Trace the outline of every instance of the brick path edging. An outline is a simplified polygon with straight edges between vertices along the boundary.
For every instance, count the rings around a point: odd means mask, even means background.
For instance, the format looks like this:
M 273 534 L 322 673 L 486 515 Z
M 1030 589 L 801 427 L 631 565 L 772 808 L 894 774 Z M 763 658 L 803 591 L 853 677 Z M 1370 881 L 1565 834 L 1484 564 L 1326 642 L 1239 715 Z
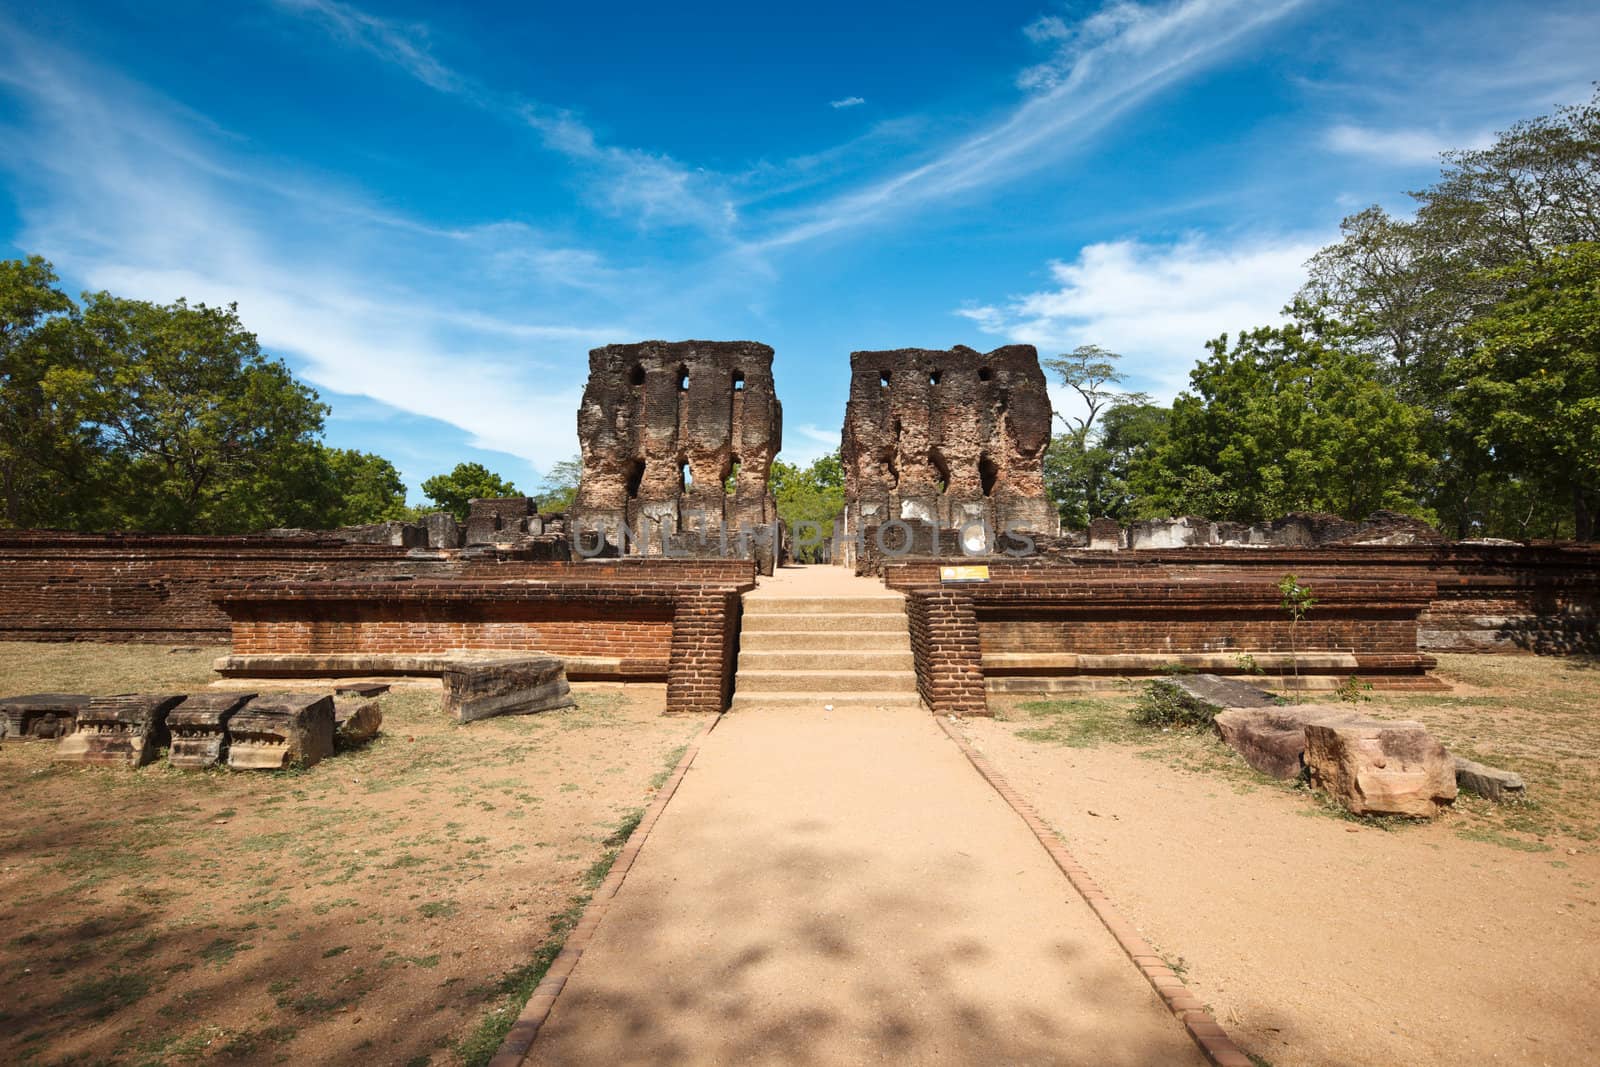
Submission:
M 984 755 L 977 751 L 957 730 L 948 716 L 935 716 L 943 731 L 953 740 L 973 766 L 1022 819 L 1058 867 L 1184 1027 L 1209 1062 L 1217 1067 L 1252 1067 L 1252 1062 L 1137 930 L 1119 914 L 1107 896 L 1028 801 L 1022 797 Z
M 593 893 L 579 921 L 569 933 L 561 950 L 534 991 L 494 1057 L 489 1061 L 489 1067 L 521 1067 L 567 979 L 580 959 L 653 828 L 693 762 L 704 739 L 720 720 L 718 716 L 711 719 L 694 738 L 617 856 L 607 876 Z

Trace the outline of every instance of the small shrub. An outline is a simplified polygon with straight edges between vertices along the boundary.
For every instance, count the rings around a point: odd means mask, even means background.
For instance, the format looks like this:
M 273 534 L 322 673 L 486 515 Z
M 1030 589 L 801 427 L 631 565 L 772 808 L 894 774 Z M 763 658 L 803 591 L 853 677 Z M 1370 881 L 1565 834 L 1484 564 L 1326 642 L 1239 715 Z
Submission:
M 1194 697 L 1170 682 L 1153 680 L 1144 684 L 1132 713 L 1133 719 L 1143 726 L 1172 727 L 1178 726 L 1202 729 L 1212 727 L 1215 712 L 1214 707 Z
M 1335 692 L 1339 700 L 1348 703 L 1356 704 L 1370 701 L 1370 697 L 1366 695 L 1373 690 L 1373 684 L 1361 680 L 1352 674 L 1346 678 L 1336 687 Z
M 1264 671 L 1252 654 L 1246 653 L 1239 653 L 1234 656 L 1235 667 L 1242 673 L 1258 676 L 1263 675 Z

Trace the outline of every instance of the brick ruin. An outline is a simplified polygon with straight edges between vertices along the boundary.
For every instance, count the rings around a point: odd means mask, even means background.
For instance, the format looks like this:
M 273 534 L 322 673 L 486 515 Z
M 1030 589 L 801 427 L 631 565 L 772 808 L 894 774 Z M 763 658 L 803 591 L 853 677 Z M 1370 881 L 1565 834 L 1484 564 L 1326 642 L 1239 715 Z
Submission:
M 1361 522 L 1308 514 L 1252 526 L 1187 517 L 1123 524 L 1099 519 L 1086 531 L 1060 531 L 1041 476 L 1052 414 L 1034 349 L 1012 345 L 984 355 L 968 348 L 855 353 L 843 441 L 847 499 L 841 544 L 860 543 L 853 565 L 905 593 L 919 687 L 932 710 L 982 714 L 990 691 L 1068 691 L 1183 665 L 1222 673 L 1299 671 L 1331 681 L 1357 675 L 1383 687 L 1429 687 L 1433 651 L 1568 652 L 1600 650 L 1600 546 L 1449 542 L 1415 519 L 1381 513 Z M 529 496 L 473 501 L 464 527 L 449 515 L 328 532 L 286 531 L 234 537 L 0 531 L 0 639 L 233 643 L 218 671 L 237 678 L 441 673 L 459 656 L 539 653 L 559 657 L 571 679 L 666 682 L 668 711 L 722 711 L 732 698 L 743 597 L 777 561 L 782 542 L 730 539 L 725 558 L 715 528 L 772 525 L 778 516 L 766 481 L 782 433 L 768 347 L 748 342 L 614 345 L 591 352 L 591 376 L 578 417 L 584 467 L 572 514 L 543 513 Z M 77 711 L 39 693 L 5 708 L 6 734 L 37 736 L 67 730 Z M 1319 605 L 1292 635 L 1275 584 L 1290 572 L 1311 584 Z M 1002 554 L 1007 542 L 963 545 L 962 524 L 984 522 L 990 531 L 1027 530 L 1035 551 L 1023 559 Z M 572 526 L 606 531 L 609 559 L 571 551 Z M 902 524 L 912 551 L 896 556 L 875 545 L 890 519 Z M 953 581 L 944 564 L 984 562 L 986 581 Z M 623 523 L 643 537 L 618 559 Z M 109 738 L 126 724 L 114 716 L 97 728 Z
M 728 553 L 755 558 L 762 573 L 771 574 L 777 555 L 777 504 L 768 489 L 769 468 L 781 445 L 781 409 L 772 382 L 772 348 L 753 342 L 647 342 L 597 348 L 590 352 L 590 374 L 577 417 L 583 469 L 571 518 L 579 531 L 602 530 L 611 546 L 642 554 L 723 555 L 722 530 L 734 534 Z M 742 529 L 770 531 L 743 541 L 736 534 Z M 638 537 L 635 543 L 623 535 L 624 525 Z
M 1052 408 L 1035 348 L 1012 344 L 984 354 L 960 345 L 950 350 L 908 349 L 852 352 L 850 389 L 841 441 L 841 455 L 846 477 L 846 502 L 842 525 L 845 534 L 894 520 L 909 520 L 956 532 L 968 526 L 968 541 L 981 540 L 980 525 L 992 540 L 1006 528 L 1054 534 L 1060 523 L 1043 483 L 1043 457 L 1051 436 Z M 838 562 L 855 562 L 848 550 Z

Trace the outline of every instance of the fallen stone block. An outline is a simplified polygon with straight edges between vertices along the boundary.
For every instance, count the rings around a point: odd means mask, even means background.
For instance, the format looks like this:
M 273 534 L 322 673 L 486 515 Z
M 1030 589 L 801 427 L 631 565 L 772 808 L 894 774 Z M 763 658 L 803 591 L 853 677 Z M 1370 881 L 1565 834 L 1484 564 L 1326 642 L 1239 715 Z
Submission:
M 183 695 L 124 694 L 115 696 L 94 698 L 84 705 L 77 718 L 77 729 L 60 740 L 53 758 L 59 761 L 136 768 L 153 761 L 167 739 L 167 713 L 184 699 Z
M 1456 783 L 1458 788 L 1497 802 L 1519 799 L 1525 795 L 1525 783 L 1519 774 L 1479 763 L 1452 753 Z
M 0 699 L 0 738 L 9 741 L 22 741 L 61 738 L 73 732 L 81 709 L 90 702 L 91 696 L 80 694 L 42 693 Z
M 1306 744 L 1305 728 L 1308 721 L 1330 722 L 1355 720 L 1355 715 L 1330 712 L 1325 708 L 1301 706 L 1225 708 L 1215 716 L 1214 722 L 1223 741 L 1238 752 L 1253 769 L 1276 779 L 1292 779 L 1298 777 L 1303 769 Z
M 233 715 L 229 725 L 228 766 L 237 769 L 281 769 L 296 765 L 309 766 L 334 753 L 335 724 L 333 696 L 324 694 L 279 693 L 258 696 Z
M 1166 679 L 1173 685 L 1198 700 L 1218 708 L 1257 708 L 1278 706 L 1279 700 L 1271 693 L 1244 682 L 1213 674 L 1180 675 Z
M 355 747 L 370 741 L 380 732 L 383 716 L 377 700 L 357 696 L 335 697 L 335 720 L 336 744 L 340 747 Z
M 443 671 L 445 710 L 462 723 L 500 715 L 527 714 L 575 706 L 562 660 L 549 656 L 532 656 L 512 659 L 456 662 Z
M 251 693 L 225 692 L 209 692 L 191 695 L 169 712 L 167 720 L 172 739 L 168 759 L 170 764 L 181 769 L 202 769 L 217 766 L 224 761 L 228 745 L 227 726 L 233 715 L 257 694 Z
M 1348 721 L 1310 721 L 1305 726 L 1305 760 L 1312 786 L 1328 792 L 1355 814 L 1389 814 L 1428 818 L 1458 795 L 1454 762 L 1441 744 L 1418 722 L 1355 719 Z

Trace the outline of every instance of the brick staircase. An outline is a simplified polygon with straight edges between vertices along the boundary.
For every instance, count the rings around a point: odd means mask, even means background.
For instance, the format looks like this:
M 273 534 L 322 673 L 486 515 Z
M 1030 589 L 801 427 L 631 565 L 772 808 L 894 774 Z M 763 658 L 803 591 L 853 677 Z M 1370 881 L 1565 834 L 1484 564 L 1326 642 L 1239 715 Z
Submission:
M 807 596 L 800 585 L 776 595 L 761 589 L 745 596 L 732 711 L 769 707 L 879 707 L 918 708 L 919 703 L 903 597 L 869 580 L 851 579 L 860 584 L 843 593 Z

